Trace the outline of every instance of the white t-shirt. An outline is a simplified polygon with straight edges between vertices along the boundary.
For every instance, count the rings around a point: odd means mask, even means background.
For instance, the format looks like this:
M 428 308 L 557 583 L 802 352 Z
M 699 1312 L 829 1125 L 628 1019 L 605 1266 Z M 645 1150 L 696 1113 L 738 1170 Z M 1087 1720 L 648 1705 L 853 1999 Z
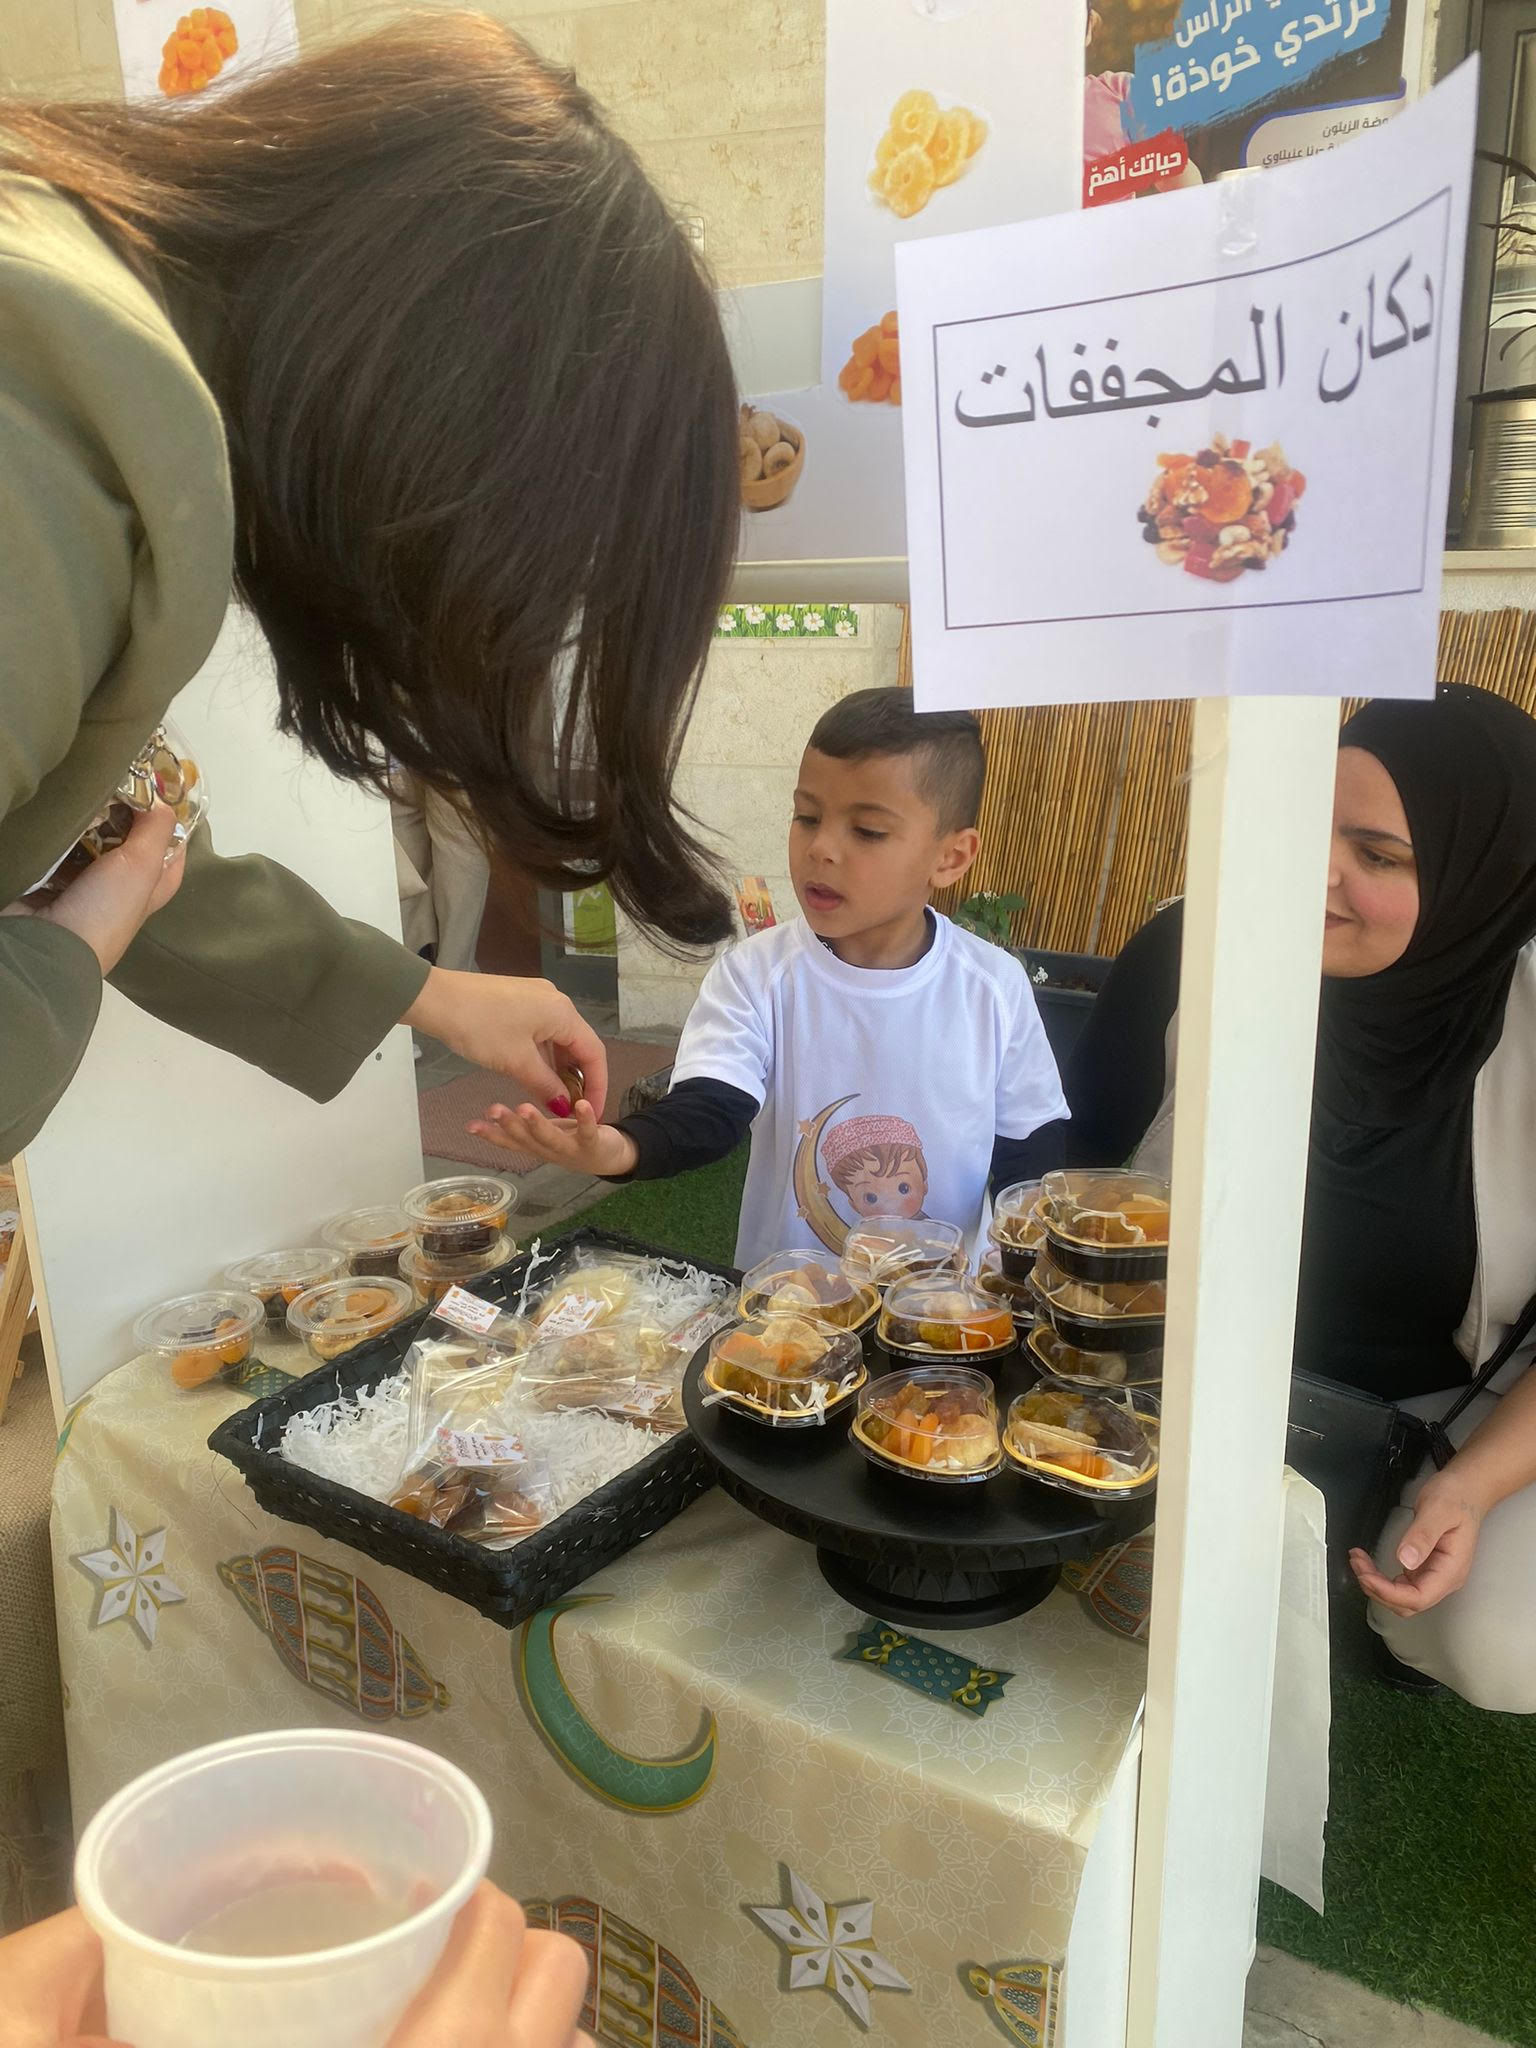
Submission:
M 898 970 L 861 969 L 842 962 L 798 918 L 739 942 L 712 965 L 682 1033 L 672 1080 L 713 1079 L 741 1090 L 759 1101 L 739 1226 L 737 1261 L 744 1268 L 780 1249 L 821 1244 L 838 1253 L 853 1218 L 928 1216 L 959 1224 L 972 1242 L 983 1224 L 994 1138 L 1022 1138 L 1069 1111 L 1027 974 L 1012 956 L 930 911 L 934 942 L 916 965 Z

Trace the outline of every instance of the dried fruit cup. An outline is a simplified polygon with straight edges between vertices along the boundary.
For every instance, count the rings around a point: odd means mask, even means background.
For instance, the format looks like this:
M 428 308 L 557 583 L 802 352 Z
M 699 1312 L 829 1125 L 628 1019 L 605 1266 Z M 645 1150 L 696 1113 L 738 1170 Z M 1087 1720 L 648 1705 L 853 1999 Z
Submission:
M 861 1450 L 875 1463 L 928 1481 L 970 1483 L 985 1480 L 1001 1468 L 1003 1463 L 994 1386 L 987 1374 L 967 1368 L 934 1366 L 887 1374 L 863 1390 L 851 1434 Z
M 1167 1288 L 1161 1277 L 1143 1281 L 1098 1283 L 1071 1278 L 1054 1265 L 1049 1254 L 1041 1254 L 1028 1281 L 1040 1316 L 1067 1342 L 1079 1348 L 1143 1352 L 1162 1348 Z
M 490 1249 L 504 1232 L 517 1196 L 511 1183 L 494 1175 L 452 1176 L 420 1185 L 405 1196 L 401 1205 L 414 1230 L 418 1248 L 430 1257 L 453 1257 Z
M 958 1226 L 935 1219 L 874 1219 L 851 1230 L 844 1243 L 841 1268 L 854 1281 L 867 1281 L 882 1290 L 906 1278 L 946 1273 L 962 1275 L 967 1265 L 964 1233 Z
M 979 1289 L 1008 1310 L 1017 1326 L 1027 1325 L 1033 1319 L 1034 1301 L 1026 1280 L 1015 1278 L 1007 1269 L 1005 1253 L 995 1246 L 987 1249 L 978 1260 L 974 1280 Z
M 1041 1181 L 1024 1181 L 1003 1189 L 996 1198 L 989 1233 L 992 1244 L 999 1249 L 1002 1271 L 1017 1281 L 1026 1280 L 1046 1234 L 1040 1210 Z
M 265 1314 L 261 1303 L 247 1292 L 209 1291 L 170 1299 L 143 1313 L 133 1326 L 136 1340 L 144 1350 L 155 1352 L 169 1362 L 173 1382 L 184 1389 L 193 1389 L 246 1362 L 252 1354 L 255 1330 Z
M 1155 1432 L 1156 1405 L 1147 1397 L 1116 1396 L 1056 1386 L 1039 1386 L 1018 1397 L 1010 1407 L 1003 1436 L 1004 1454 L 1021 1470 L 1046 1484 L 1085 1497 L 1126 1496 L 1146 1490 L 1155 1482 L 1158 1466 Z
M 306 1292 L 288 1309 L 288 1328 L 303 1341 L 316 1361 L 326 1364 L 368 1339 L 380 1335 L 414 1311 L 416 1304 L 411 1287 L 396 1278 L 361 1281 L 350 1278 L 326 1282 Z
M 799 1249 L 777 1252 L 748 1271 L 741 1284 L 741 1311 L 744 1318 L 772 1315 L 809 1316 L 834 1328 L 862 1331 L 879 1311 L 879 1295 L 871 1281 L 854 1279 L 822 1253 Z
M 402 1252 L 413 1242 L 413 1230 L 402 1209 L 396 1206 L 376 1206 L 346 1212 L 330 1220 L 321 1231 L 322 1242 L 344 1255 L 349 1272 L 358 1277 L 398 1277 Z
M 885 1351 L 914 1358 L 978 1354 L 995 1356 L 1016 1348 L 1017 1336 L 1011 1308 L 969 1280 L 947 1277 L 906 1281 L 887 1292 L 878 1325 L 879 1342 Z
M 411 1287 L 416 1305 L 435 1305 L 452 1286 L 472 1288 L 478 1279 L 508 1263 L 516 1255 L 517 1245 L 510 1236 L 504 1235 L 485 1250 L 451 1257 L 433 1257 L 410 1243 L 399 1256 L 399 1276 Z
M 1086 1168 L 1057 1171 L 1044 1176 L 1038 1206 L 1050 1257 L 1063 1273 L 1097 1284 L 1143 1282 L 1166 1275 L 1171 1219 L 1169 1183 L 1153 1176 L 1125 1171 Z
M 820 1425 L 843 1406 L 867 1381 L 858 1338 L 848 1330 L 835 1330 L 810 1320 L 780 1315 L 743 1323 L 713 1338 L 702 1379 L 710 1395 L 735 1412 L 770 1427 L 803 1427 Z
M 1046 1375 L 1069 1384 L 1095 1387 L 1156 1386 L 1162 1379 L 1163 1355 L 1161 1347 L 1132 1353 L 1116 1349 L 1086 1348 L 1070 1343 L 1047 1324 L 1036 1324 L 1029 1334 L 1028 1349 L 1032 1362 Z
M 285 1328 L 288 1308 L 303 1292 L 342 1273 L 345 1263 L 340 1253 L 322 1246 L 263 1254 L 241 1261 L 227 1270 L 225 1277 L 231 1287 L 255 1296 L 262 1304 L 268 1327 L 279 1332 Z

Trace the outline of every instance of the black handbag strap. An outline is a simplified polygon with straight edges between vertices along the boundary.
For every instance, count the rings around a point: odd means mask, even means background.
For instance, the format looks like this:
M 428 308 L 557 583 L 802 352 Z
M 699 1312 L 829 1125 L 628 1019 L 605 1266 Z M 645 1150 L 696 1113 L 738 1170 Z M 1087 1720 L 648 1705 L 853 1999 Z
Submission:
M 1484 1391 L 1536 1326 L 1536 1294 L 1532 1295 L 1504 1337 L 1442 1418 L 1430 1425 L 1431 1452 L 1437 1466 L 1443 1469 L 1455 1452 L 1449 1437 L 1449 1428 L 1478 1395 Z

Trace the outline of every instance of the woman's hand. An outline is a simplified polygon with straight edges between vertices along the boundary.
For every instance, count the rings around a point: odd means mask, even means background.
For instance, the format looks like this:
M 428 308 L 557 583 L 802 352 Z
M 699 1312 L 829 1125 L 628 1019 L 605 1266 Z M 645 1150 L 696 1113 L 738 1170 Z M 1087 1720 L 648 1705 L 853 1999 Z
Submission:
M 105 2024 L 100 1943 L 78 1910 L 68 1911 L 0 1941 L 0 2041 L 8 2048 L 121 2048 L 121 2044 L 107 2044 L 102 2033 Z
M 600 1117 L 607 1094 L 607 1059 L 602 1042 L 568 998 L 546 981 L 433 969 L 415 1002 L 400 1021 L 437 1039 L 474 1064 L 511 1077 L 530 1098 L 562 1116 L 569 1116 L 572 1102 L 560 1069 L 580 1068 L 583 1078 L 583 1098 Z
M 1364 1593 L 1402 1618 L 1426 1611 L 1463 1586 L 1471 1569 L 1486 1508 L 1458 1475 L 1456 1460 L 1425 1483 L 1418 1496 L 1411 1523 L 1396 1546 L 1396 1560 L 1403 1568 L 1399 1577 L 1389 1578 L 1379 1571 L 1367 1550 L 1352 1549 L 1350 1564 Z
M 580 1947 L 564 1935 L 528 1930 L 520 1907 L 495 1887 L 484 1882 L 459 1914 L 440 1964 L 391 2037 L 389 2048 L 593 2048 L 590 2038 L 576 2027 L 588 1988 L 589 1966 Z
M 639 1156 L 634 1141 L 616 1127 L 600 1123 L 588 1100 L 578 1102 L 571 1117 L 553 1122 L 527 1104 L 516 1110 L 498 1103 L 489 1108 L 486 1121 L 471 1122 L 466 1128 L 472 1134 L 511 1152 L 527 1153 L 571 1171 L 597 1177 L 620 1177 L 632 1171 Z
M 72 931 L 94 951 L 104 977 L 117 965 L 146 921 L 177 893 L 184 869 L 185 842 L 172 843 L 176 814 L 158 801 L 149 812 L 138 815 L 122 845 L 103 855 L 50 902 L 35 907 L 24 900 L 0 909 L 0 915 L 29 915 Z

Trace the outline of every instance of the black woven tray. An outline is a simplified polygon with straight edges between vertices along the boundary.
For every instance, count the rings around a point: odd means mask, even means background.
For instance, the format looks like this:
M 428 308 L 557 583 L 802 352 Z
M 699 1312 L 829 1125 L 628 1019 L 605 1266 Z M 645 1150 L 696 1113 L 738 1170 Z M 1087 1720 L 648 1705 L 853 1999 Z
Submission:
M 689 1431 L 664 1440 L 643 1459 L 509 1550 L 495 1553 L 454 1534 L 443 1532 L 359 1492 L 299 1468 L 271 1449 L 293 1415 L 353 1392 L 369 1391 L 398 1371 L 428 1312 L 424 1310 L 282 1391 L 229 1417 L 211 1435 L 208 1446 L 237 1466 L 263 1510 L 279 1518 L 305 1525 L 446 1592 L 509 1630 L 605 1567 L 666 1524 L 714 1482 L 712 1473 Z M 541 1271 L 541 1279 L 557 1277 L 577 1248 L 630 1252 L 683 1264 L 677 1254 L 612 1233 L 584 1228 L 562 1242 L 557 1263 Z M 517 1299 L 528 1258 L 525 1252 L 502 1270 L 477 1282 L 474 1293 L 501 1306 Z M 736 1280 L 735 1272 L 702 1260 L 688 1260 L 695 1268 Z

